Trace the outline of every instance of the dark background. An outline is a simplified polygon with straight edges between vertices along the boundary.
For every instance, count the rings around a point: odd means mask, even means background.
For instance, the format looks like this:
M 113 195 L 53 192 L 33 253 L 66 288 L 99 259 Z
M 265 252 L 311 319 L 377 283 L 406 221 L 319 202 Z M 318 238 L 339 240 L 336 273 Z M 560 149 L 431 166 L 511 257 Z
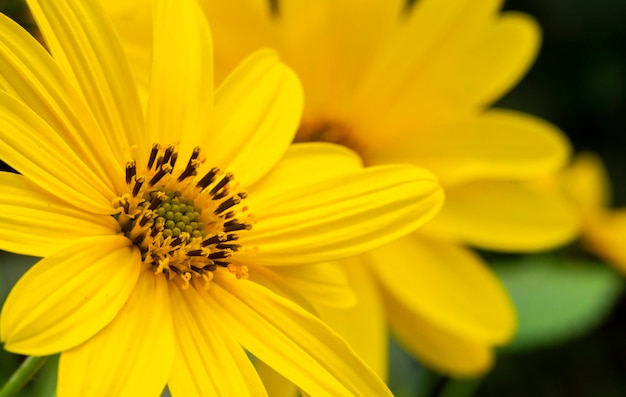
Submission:
M 614 205 L 626 207 L 626 46 L 626 0 L 507 0 L 504 9 L 528 12 L 538 20 L 544 32 L 542 49 L 536 63 L 517 87 L 496 105 L 529 112 L 550 121 L 564 130 L 570 138 L 576 151 L 591 150 L 600 154 L 606 165 L 613 184 Z M 626 396 L 626 300 L 623 296 L 610 317 L 600 326 L 585 336 L 560 345 L 527 353 L 500 357 L 495 368 L 481 383 L 475 395 L 481 397 L 519 396 L 548 397 L 609 397 Z

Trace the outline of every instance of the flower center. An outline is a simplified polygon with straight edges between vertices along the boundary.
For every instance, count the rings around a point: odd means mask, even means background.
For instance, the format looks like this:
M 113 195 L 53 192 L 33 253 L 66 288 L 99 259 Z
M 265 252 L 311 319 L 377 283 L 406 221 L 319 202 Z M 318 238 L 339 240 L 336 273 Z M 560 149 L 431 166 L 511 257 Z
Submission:
M 293 142 L 325 142 L 338 144 L 349 148 L 362 155 L 362 148 L 358 141 L 354 138 L 347 127 L 339 123 L 323 121 L 306 121 L 301 124 L 296 136 Z
M 191 282 L 201 282 L 207 289 L 217 267 L 225 268 L 240 278 L 247 278 L 247 267 L 233 262 L 233 254 L 241 249 L 238 232 L 250 230 L 252 226 L 252 218 L 243 202 L 247 196 L 246 192 L 238 191 L 233 174 L 224 172 L 215 166 L 199 178 L 198 171 L 202 162 L 199 148 L 195 148 L 185 168 L 179 172 L 173 172 L 179 155 L 173 145 L 163 148 L 154 143 L 145 171 L 139 173 L 135 161 L 126 163 L 126 180 L 127 192 L 114 199 L 113 205 L 119 211 L 115 216 L 121 226 L 122 231 L 140 250 L 143 263 L 153 269 L 156 274 L 162 273 L 170 280 L 180 276 L 186 289 Z

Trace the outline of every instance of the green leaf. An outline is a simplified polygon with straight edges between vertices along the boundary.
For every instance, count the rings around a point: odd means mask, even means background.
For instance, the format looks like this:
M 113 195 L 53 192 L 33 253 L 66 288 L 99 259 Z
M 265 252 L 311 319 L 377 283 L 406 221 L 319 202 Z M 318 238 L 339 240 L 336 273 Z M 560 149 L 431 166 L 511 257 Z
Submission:
M 512 344 L 502 348 L 502 352 L 514 352 L 533 349 L 562 342 L 581 335 L 600 323 L 609 314 L 623 287 L 622 278 L 606 264 L 582 259 L 569 260 L 552 255 L 528 256 L 515 260 L 494 262 L 494 269 L 509 292 L 517 309 L 519 326 L 517 334 Z

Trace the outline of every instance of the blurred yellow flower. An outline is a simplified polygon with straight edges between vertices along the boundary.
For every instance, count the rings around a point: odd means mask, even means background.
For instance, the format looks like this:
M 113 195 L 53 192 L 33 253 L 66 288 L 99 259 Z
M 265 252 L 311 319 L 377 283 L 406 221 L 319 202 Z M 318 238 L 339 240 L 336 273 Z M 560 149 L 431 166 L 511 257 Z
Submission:
M 611 187 L 610 180 L 601 159 L 597 155 L 590 153 L 583 153 L 576 156 L 571 165 L 561 173 L 559 180 L 560 186 L 571 200 L 580 215 L 582 224 L 581 237 L 584 246 L 591 252 L 610 263 L 623 273 L 626 273 L 626 253 L 624 249 L 626 242 L 626 208 L 611 209 Z
M 0 173 L 0 249 L 44 257 L 23 276 L 9 294 L 1 313 L 0 330 L 5 349 L 28 356 L 61 353 L 57 394 L 63 396 L 158 396 L 167 384 L 174 396 L 223 396 L 267 395 L 246 350 L 312 395 L 390 395 L 386 387 L 339 336 L 306 310 L 273 292 L 266 265 L 301 265 L 334 260 L 359 253 L 408 233 L 430 218 L 441 206 L 443 194 L 432 174 L 412 166 L 385 166 L 363 169 L 359 157 L 343 147 L 324 143 L 291 145 L 302 111 L 302 92 L 296 76 L 270 52 L 255 53 L 213 92 L 211 36 L 205 19 L 194 1 L 155 1 L 154 48 L 146 110 L 142 109 L 128 65 L 112 26 L 97 2 L 74 0 L 33 0 L 28 2 L 48 45 L 49 52 L 12 21 L 0 14 L 0 157 L 22 174 Z M 337 296 L 344 296 L 342 281 L 329 272 L 320 280 L 299 279 L 296 271 L 293 278 L 313 289 L 338 290 Z M 323 270 L 324 264 L 310 267 Z
M 358 151 L 367 164 L 414 163 L 432 170 L 444 185 L 447 200 L 441 213 L 422 230 L 370 253 L 346 261 L 345 268 L 360 303 L 352 309 L 332 310 L 323 296 L 316 296 L 319 315 L 347 338 L 381 376 L 386 374 L 387 322 L 403 344 L 424 363 L 444 373 L 460 376 L 477 375 L 489 369 L 493 360 L 492 346 L 509 342 L 515 330 L 515 313 L 506 292 L 489 268 L 466 245 L 507 252 L 528 252 L 551 248 L 572 239 L 577 231 L 577 219 L 558 195 L 546 194 L 529 182 L 559 170 L 569 157 L 569 143 L 557 128 L 529 115 L 487 107 L 518 82 L 536 55 L 540 33 L 532 17 L 517 13 L 500 13 L 500 0 L 420 0 L 410 7 L 405 0 L 352 1 L 348 0 L 231 0 L 199 0 L 214 32 L 218 81 L 252 50 L 272 46 L 302 79 L 305 95 L 305 109 L 296 140 L 337 142 Z M 145 44 L 150 15 L 143 1 L 107 1 L 140 80 L 145 80 L 149 48 Z

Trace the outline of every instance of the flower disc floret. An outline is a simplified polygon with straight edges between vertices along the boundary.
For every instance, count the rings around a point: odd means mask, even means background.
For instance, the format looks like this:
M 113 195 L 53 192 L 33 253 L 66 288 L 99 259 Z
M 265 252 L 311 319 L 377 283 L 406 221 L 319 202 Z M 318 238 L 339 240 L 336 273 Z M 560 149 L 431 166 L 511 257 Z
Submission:
M 200 156 L 200 148 L 195 147 L 186 166 L 181 172 L 174 172 L 178 154 L 174 145 L 169 145 L 165 149 L 154 143 L 144 172 L 138 172 L 136 161 L 129 161 L 126 165 L 126 180 L 127 192 L 115 198 L 113 204 L 118 212 L 115 216 L 123 232 L 140 250 L 143 263 L 152 267 L 155 273 L 164 273 L 169 281 L 179 276 L 187 288 L 192 278 L 198 278 L 207 289 L 217 267 L 223 267 L 236 274 L 238 278 L 247 278 L 247 267 L 232 263 L 232 255 L 243 247 L 237 243 L 241 231 L 251 230 L 252 217 L 244 203 L 247 193 L 238 190 L 232 173 L 225 173 L 217 167 L 212 168 L 202 176 L 198 178 L 198 170 L 204 161 Z

